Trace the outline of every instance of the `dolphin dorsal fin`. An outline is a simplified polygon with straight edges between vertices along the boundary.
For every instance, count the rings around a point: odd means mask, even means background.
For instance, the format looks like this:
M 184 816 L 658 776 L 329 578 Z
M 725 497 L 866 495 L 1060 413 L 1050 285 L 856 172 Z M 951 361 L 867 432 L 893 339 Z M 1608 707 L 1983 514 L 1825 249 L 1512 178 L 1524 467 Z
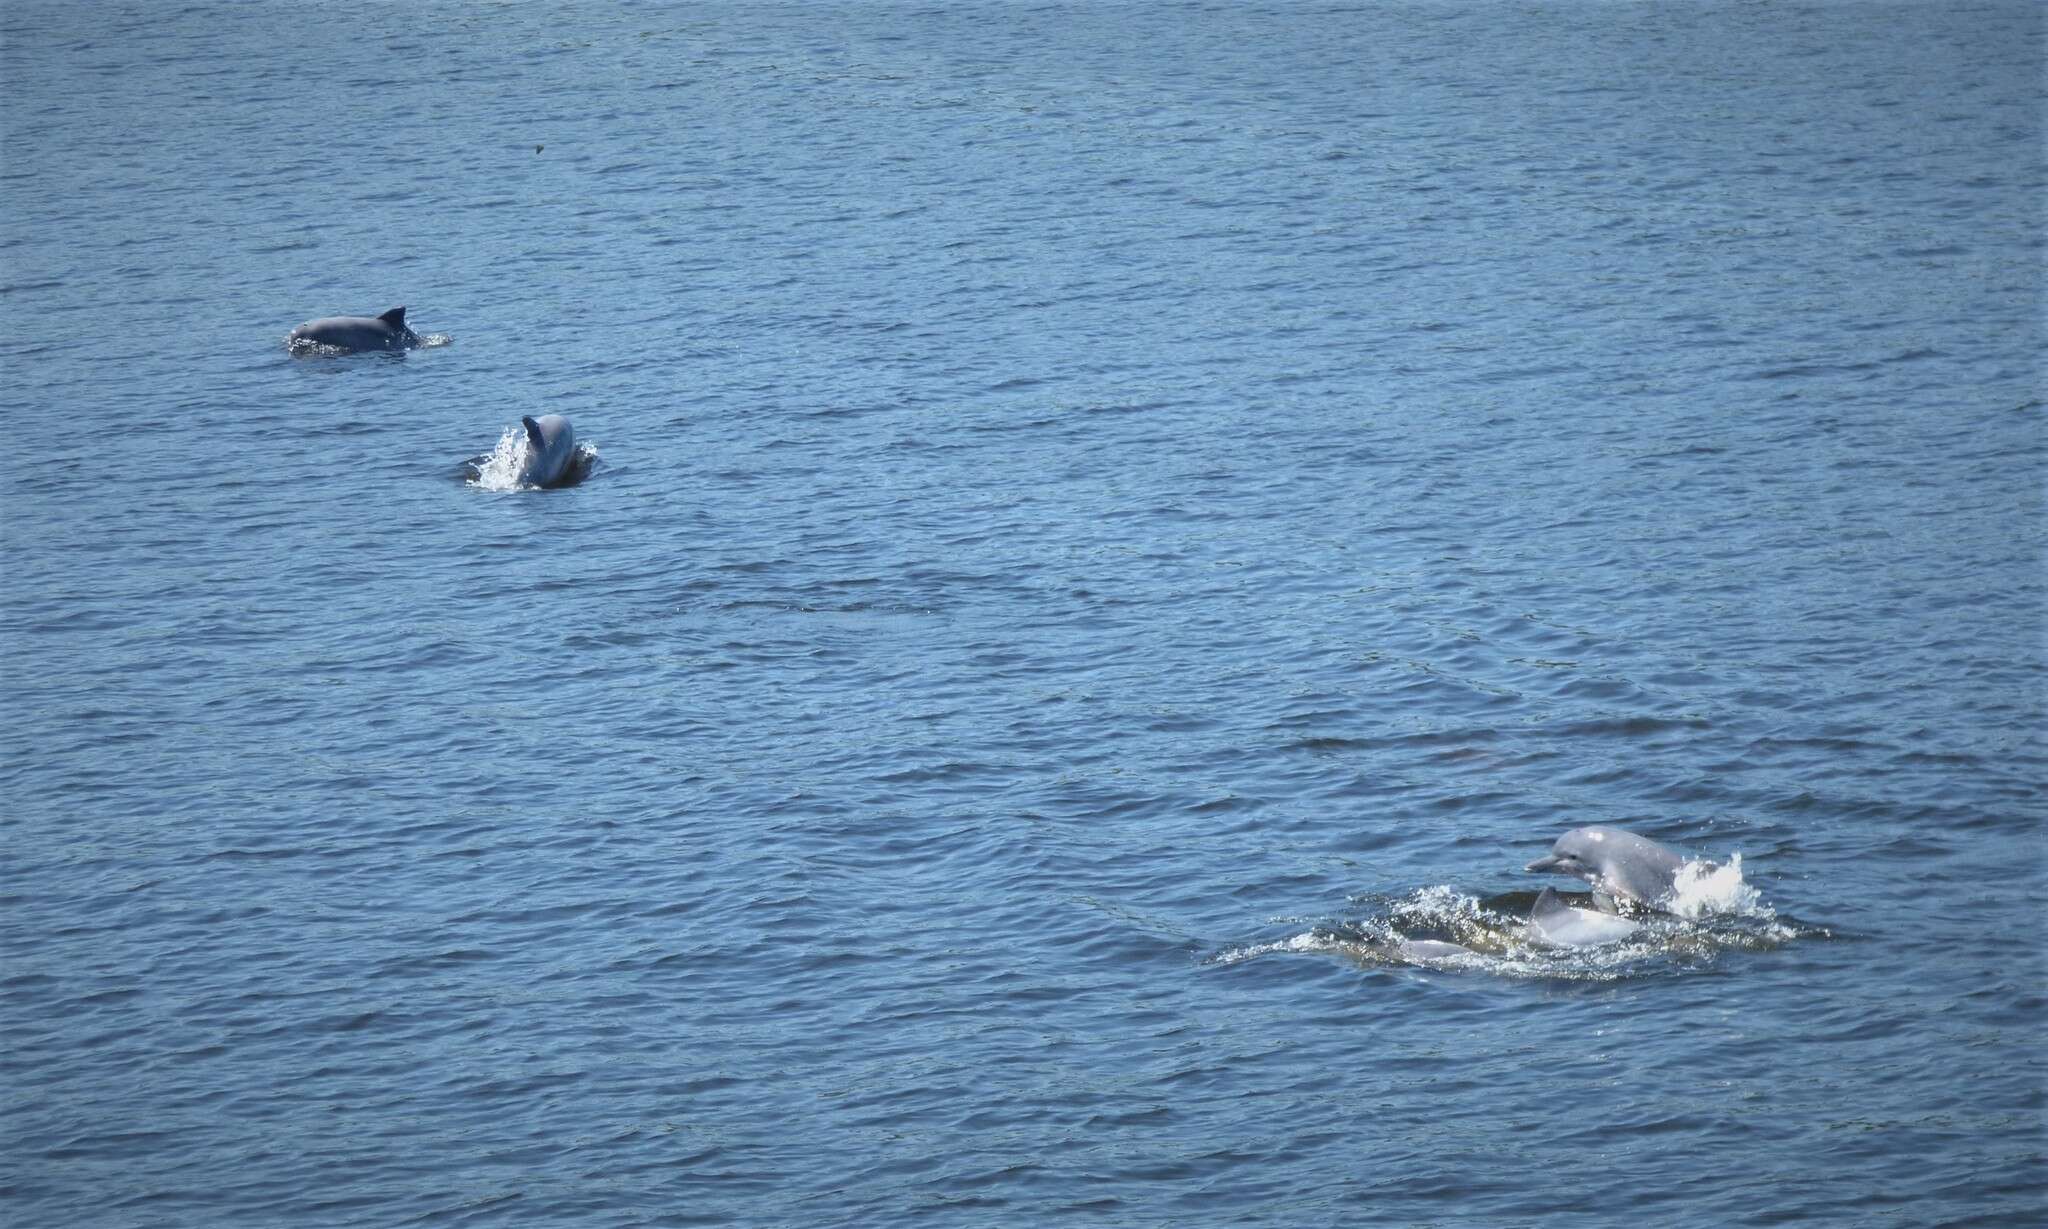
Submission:
M 538 449 L 543 447 L 544 443 L 541 429 L 536 419 L 530 416 L 523 416 L 522 421 L 528 440 L 532 447 Z
M 379 315 L 377 319 L 395 329 L 402 329 L 406 327 L 405 322 L 406 306 L 397 306 Z
M 1532 920 L 1569 908 L 1560 899 L 1553 888 L 1545 887 L 1536 899 L 1531 910 Z

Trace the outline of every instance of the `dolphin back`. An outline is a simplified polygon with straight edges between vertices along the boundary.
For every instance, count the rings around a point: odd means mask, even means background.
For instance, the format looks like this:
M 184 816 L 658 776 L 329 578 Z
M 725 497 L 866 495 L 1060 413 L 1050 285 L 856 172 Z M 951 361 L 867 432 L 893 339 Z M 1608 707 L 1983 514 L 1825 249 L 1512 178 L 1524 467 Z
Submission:
M 376 319 L 390 330 L 400 346 L 417 346 L 421 344 L 420 338 L 406 324 L 406 306 L 397 306 L 379 315 Z
M 374 350 L 397 350 L 419 345 L 421 339 L 405 325 L 406 307 L 400 306 L 374 317 L 326 317 L 307 322 L 290 331 L 288 342 L 295 345 L 321 345 L 349 351 Z
M 1532 940 L 1545 946 L 1562 947 L 1586 947 L 1615 942 L 1628 938 L 1640 929 L 1640 924 L 1619 916 L 1575 908 L 1564 903 L 1551 888 L 1546 887 L 1538 897 L 1531 911 L 1528 934 Z

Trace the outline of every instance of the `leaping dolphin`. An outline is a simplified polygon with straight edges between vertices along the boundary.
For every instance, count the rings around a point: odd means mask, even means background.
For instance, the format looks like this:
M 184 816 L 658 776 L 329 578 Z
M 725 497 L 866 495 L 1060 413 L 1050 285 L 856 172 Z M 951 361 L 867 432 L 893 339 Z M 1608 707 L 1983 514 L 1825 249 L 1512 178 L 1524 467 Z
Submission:
M 1630 937 L 1641 928 L 1639 923 L 1617 915 L 1576 908 L 1565 904 L 1552 888 L 1545 887 L 1534 903 L 1526 933 L 1531 941 L 1547 947 L 1585 947 L 1617 942 Z
M 1549 855 L 1527 864 L 1528 872 L 1551 872 L 1574 876 L 1590 884 L 1602 909 L 1612 909 L 1616 900 L 1660 909 L 1669 904 L 1674 891 L 1677 872 L 1687 862 L 1678 854 L 1654 841 L 1621 829 L 1597 825 L 1574 829 L 1557 838 Z
M 526 450 L 519 474 L 520 484 L 546 488 L 558 485 L 573 473 L 576 456 L 576 446 L 573 428 L 567 417 L 551 414 L 537 418 L 528 416 L 521 419 L 526 433 Z
M 421 338 L 407 326 L 405 320 L 406 308 L 400 305 L 374 317 L 332 317 L 313 320 L 294 328 L 287 337 L 287 346 L 297 353 L 317 345 L 350 352 L 369 350 L 400 350 L 421 345 Z

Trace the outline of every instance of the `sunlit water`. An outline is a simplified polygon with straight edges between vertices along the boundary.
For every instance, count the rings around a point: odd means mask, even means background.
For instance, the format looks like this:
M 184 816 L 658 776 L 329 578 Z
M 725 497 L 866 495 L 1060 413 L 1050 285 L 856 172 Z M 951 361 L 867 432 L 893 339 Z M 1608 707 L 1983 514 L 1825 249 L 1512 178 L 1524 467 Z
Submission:
M 2037 4 L 393 5 L 357 9 L 17 3 L 0 6 L 0 393 L 17 462 L 1 494 L 0 1219 L 11 1225 L 990 1225 L 2029 1224 L 2043 1205 L 2043 12 Z M 1550 950 L 1525 939 L 1536 892 L 1584 885 L 1522 872 L 1567 827 L 1624 826 L 1721 867 L 1620 943 Z M 282 339 L 300 321 L 400 305 L 431 346 L 396 355 L 292 358 Z M 565 490 L 513 490 L 520 418 L 558 412 L 603 453 Z

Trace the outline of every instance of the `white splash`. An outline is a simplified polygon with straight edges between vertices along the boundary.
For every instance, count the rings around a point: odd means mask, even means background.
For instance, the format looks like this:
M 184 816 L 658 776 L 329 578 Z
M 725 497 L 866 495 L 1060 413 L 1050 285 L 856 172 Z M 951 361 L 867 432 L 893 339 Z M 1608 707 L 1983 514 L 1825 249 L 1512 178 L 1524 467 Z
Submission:
M 1463 937 L 1486 929 L 1488 919 L 1485 908 L 1477 898 L 1444 885 L 1432 885 L 1413 892 L 1408 898 L 1393 902 L 1389 908 L 1390 920 L 1410 929 L 1441 928 Z
M 1765 920 L 1775 919 L 1776 911 L 1762 901 L 1760 892 L 1745 882 L 1742 870 L 1742 855 L 1737 851 L 1724 866 L 1695 861 L 1684 864 L 1675 875 L 1671 912 L 1690 921 L 1713 915 L 1736 915 Z
M 523 428 L 508 428 L 490 453 L 474 464 L 475 473 L 470 483 L 480 488 L 493 491 L 511 491 L 521 489 L 520 476 L 528 454 L 529 442 Z

